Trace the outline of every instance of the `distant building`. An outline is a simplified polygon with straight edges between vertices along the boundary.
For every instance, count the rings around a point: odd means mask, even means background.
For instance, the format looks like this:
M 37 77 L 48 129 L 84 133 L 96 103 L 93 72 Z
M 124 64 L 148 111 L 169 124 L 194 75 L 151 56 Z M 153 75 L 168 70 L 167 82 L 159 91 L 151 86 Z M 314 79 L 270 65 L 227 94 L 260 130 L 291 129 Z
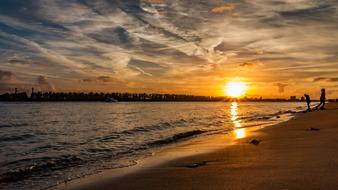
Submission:
M 301 98 L 301 101 L 305 101 L 305 99 L 303 95 Z
M 292 101 L 296 101 L 297 99 L 297 97 L 295 96 L 290 96 L 290 100 Z

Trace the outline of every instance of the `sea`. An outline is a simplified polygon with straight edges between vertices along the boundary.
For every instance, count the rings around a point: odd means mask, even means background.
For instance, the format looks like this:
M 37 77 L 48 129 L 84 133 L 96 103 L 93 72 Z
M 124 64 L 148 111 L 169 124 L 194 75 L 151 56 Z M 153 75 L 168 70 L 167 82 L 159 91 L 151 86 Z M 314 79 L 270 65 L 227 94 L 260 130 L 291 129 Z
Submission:
M 240 130 L 257 126 L 267 126 L 288 120 L 296 115 L 300 111 L 305 109 L 305 104 L 294 102 L 120 102 L 116 103 L 94 102 L 0 102 L 0 189 L 45 189 L 61 183 L 111 169 L 136 165 L 138 160 L 152 155 L 154 151 L 170 146 L 174 146 L 180 143 L 204 136 L 230 132 L 234 130 Z

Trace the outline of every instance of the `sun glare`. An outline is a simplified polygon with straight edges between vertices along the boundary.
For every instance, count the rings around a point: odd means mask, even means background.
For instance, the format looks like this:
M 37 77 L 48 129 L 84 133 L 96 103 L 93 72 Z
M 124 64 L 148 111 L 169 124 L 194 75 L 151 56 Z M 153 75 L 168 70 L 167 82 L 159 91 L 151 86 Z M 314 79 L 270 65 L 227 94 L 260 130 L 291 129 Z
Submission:
M 231 97 L 236 98 L 244 95 L 247 89 L 247 85 L 243 82 L 229 82 L 225 87 L 225 91 L 226 95 L 230 96 Z

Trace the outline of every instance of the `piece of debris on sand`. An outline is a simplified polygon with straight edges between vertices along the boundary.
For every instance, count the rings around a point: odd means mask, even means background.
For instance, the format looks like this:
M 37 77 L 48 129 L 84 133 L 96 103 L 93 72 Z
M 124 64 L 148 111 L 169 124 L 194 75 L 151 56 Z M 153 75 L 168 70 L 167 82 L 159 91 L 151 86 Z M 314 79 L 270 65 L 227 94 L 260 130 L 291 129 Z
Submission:
M 320 129 L 319 128 L 315 128 L 311 127 L 306 129 L 309 131 L 320 131 Z
M 207 161 L 201 161 L 203 162 L 198 162 L 190 164 L 185 165 L 184 167 L 191 168 L 195 168 L 203 166 L 207 164 Z
M 255 145 L 260 145 L 258 144 L 262 141 L 257 139 L 253 139 L 249 141 L 249 143 Z

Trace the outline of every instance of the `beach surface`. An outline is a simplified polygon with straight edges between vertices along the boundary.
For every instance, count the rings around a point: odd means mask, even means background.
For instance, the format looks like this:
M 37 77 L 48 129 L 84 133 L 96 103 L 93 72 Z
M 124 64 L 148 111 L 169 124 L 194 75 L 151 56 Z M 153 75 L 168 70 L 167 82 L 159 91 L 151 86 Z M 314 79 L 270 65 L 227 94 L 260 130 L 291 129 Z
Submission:
M 206 140 L 185 144 L 180 147 L 170 148 L 138 164 L 134 167 L 107 172 L 58 186 L 56 189 L 86 189 L 107 190 L 130 189 L 219 189 L 258 189 L 262 190 L 281 189 L 338 189 L 338 104 L 332 103 L 327 105 L 327 110 L 323 110 L 306 113 L 299 113 L 295 118 L 277 125 L 255 130 L 249 130 L 240 138 L 226 134 L 216 135 Z

